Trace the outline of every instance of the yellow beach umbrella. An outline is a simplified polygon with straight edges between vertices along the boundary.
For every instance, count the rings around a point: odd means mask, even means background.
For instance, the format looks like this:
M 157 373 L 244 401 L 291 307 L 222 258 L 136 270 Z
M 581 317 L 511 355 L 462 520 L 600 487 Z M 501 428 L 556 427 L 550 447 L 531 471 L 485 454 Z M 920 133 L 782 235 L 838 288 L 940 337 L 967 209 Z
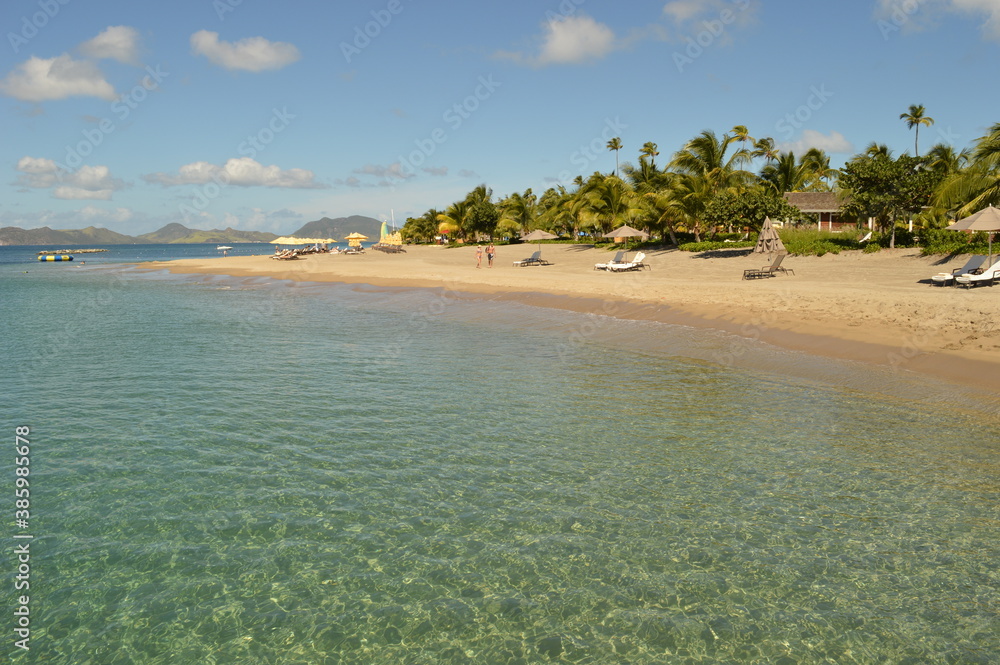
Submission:
M 360 247 L 362 241 L 368 239 L 368 237 L 358 232 L 353 232 L 344 238 L 348 241 L 349 246 L 354 247 Z

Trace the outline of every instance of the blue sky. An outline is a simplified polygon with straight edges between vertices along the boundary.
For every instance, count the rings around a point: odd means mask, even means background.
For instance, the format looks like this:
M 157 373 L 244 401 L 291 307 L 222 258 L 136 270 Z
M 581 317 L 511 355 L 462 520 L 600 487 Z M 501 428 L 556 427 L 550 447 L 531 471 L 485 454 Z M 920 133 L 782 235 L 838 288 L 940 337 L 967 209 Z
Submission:
M 152 231 L 174 221 L 195 228 L 240 228 L 286 233 L 313 219 L 361 214 L 398 220 L 452 203 L 483 182 L 499 197 L 531 188 L 536 192 L 596 171 L 611 172 L 616 158 L 603 147 L 615 135 L 625 144 L 619 159 L 634 162 L 643 142 L 658 143 L 661 163 L 703 129 L 724 132 L 742 123 L 754 137 L 771 136 L 785 149 L 824 148 L 836 167 L 874 140 L 913 153 L 913 134 L 898 117 L 912 104 L 923 104 L 936 125 L 921 130 L 920 151 L 939 141 L 967 148 L 1000 118 L 996 80 L 1000 51 L 1000 0 L 875 0 L 837 3 L 767 0 L 564 0 L 496 3 L 414 0 L 317 1 L 211 0 L 142 1 L 6 0 L 0 10 L 0 107 L 4 113 L 0 189 L 0 226 L 71 229 L 95 225 L 130 234 Z

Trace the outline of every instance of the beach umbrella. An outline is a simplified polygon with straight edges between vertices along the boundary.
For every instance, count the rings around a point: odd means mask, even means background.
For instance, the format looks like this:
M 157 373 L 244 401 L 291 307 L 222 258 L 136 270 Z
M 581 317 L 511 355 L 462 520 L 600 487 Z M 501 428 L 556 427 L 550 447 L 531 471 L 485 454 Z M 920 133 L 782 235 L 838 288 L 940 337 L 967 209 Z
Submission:
M 769 217 L 765 219 L 755 247 L 751 253 L 771 254 L 775 252 L 786 253 L 787 251 L 782 242 Z
M 368 237 L 358 232 L 353 232 L 344 238 L 348 241 L 349 246 L 354 247 L 361 247 L 361 241 L 369 239 Z
M 537 229 L 521 237 L 521 241 L 538 241 L 558 238 L 558 236 L 543 230 Z M 537 246 L 540 252 L 540 241 Z
M 990 232 L 988 237 L 989 241 L 989 261 L 992 265 L 992 232 L 1000 230 L 1000 210 L 991 205 L 970 216 L 957 221 L 946 228 L 950 230 L 985 231 Z
M 639 237 L 645 239 L 649 237 L 648 233 L 644 231 L 638 230 L 626 225 L 624 225 L 602 236 L 606 238 L 621 238 L 625 239 L 626 252 L 629 249 L 627 243 L 629 238 L 634 237 Z

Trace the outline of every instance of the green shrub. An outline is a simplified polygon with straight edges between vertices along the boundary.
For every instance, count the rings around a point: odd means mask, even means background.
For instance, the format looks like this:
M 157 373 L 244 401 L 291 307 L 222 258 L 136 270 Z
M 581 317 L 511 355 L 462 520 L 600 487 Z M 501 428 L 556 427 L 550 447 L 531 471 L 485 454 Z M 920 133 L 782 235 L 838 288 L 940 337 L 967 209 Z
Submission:
M 868 242 L 862 251 L 869 254 L 878 252 L 882 249 L 881 245 L 876 242 Z
M 697 252 L 704 252 L 725 249 L 751 248 L 756 245 L 756 240 L 752 241 L 737 242 L 713 241 L 692 242 L 684 243 L 679 245 L 678 249 L 682 251 Z

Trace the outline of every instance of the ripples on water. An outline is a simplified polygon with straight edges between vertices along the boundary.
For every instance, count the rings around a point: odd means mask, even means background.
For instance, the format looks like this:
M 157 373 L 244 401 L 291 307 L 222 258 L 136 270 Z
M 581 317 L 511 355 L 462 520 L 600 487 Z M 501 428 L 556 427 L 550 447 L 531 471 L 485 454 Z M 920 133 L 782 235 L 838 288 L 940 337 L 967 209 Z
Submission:
M 490 301 L 445 299 L 433 293 L 208 277 L 187 278 L 103 268 L 31 277 L 4 273 L 3 334 L 11 368 L 5 423 L 33 427 L 33 661 L 76 665 L 130 663 L 986 663 L 1000 660 L 1000 534 L 996 411 L 957 410 L 964 400 L 946 387 L 758 347 L 772 370 L 724 368 L 703 359 L 723 340 L 709 332 L 583 316 Z M 881 385 L 880 395 L 856 386 Z

